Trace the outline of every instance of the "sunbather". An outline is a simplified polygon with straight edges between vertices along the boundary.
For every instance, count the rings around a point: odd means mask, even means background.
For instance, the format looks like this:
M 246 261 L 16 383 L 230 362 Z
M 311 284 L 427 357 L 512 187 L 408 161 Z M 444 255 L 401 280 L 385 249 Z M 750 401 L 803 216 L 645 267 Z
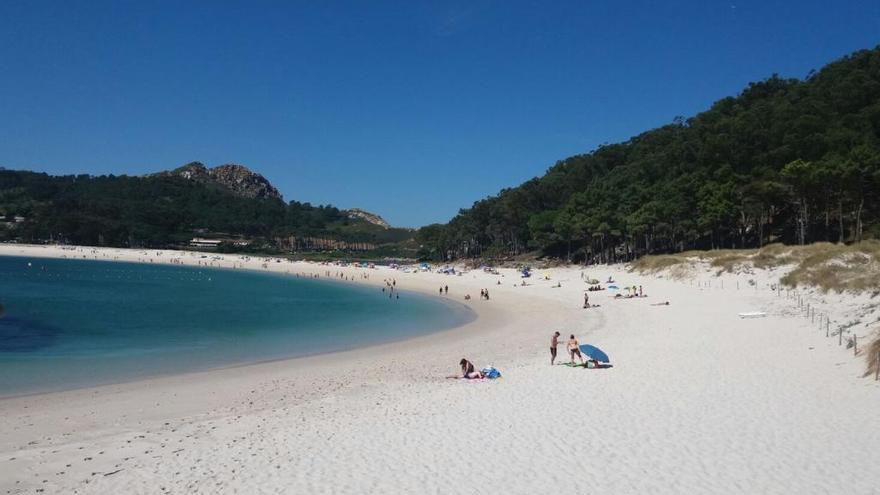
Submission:
M 460 375 L 453 375 L 446 377 L 449 378 L 474 379 L 483 378 L 482 373 L 478 370 L 476 370 L 475 366 L 471 362 L 464 358 L 462 358 L 460 362 L 461 370 L 462 370 Z

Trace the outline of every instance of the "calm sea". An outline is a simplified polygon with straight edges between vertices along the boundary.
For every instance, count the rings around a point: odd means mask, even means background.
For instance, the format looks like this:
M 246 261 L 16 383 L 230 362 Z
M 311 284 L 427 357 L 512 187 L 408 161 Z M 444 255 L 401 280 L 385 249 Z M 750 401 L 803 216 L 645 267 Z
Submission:
M 392 300 L 379 289 L 285 275 L 230 270 L 78 260 L 32 259 L 0 256 L 0 396 L 58 390 L 131 380 L 145 377 L 348 349 L 415 336 L 463 324 L 475 316 L 466 307 L 405 291 Z

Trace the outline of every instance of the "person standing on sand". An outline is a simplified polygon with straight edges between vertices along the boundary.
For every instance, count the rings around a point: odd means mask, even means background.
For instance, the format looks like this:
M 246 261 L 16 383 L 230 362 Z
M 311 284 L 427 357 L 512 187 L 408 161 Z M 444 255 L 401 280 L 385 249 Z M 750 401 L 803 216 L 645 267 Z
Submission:
M 570 356 L 571 360 L 571 364 L 575 364 L 574 360 L 575 356 L 577 356 L 581 364 L 585 364 L 583 358 L 579 348 L 579 344 L 577 340 L 573 334 L 571 334 L 569 342 L 568 340 L 567 346 Z
M 555 364 L 555 360 L 557 355 L 558 339 L 561 335 L 559 331 L 556 331 L 551 337 L 550 346 L 551 366 Z
M 588 293 L 585 292 L 584 295 L 584 301 L 583 308 L 589 308 L 590 306 Z

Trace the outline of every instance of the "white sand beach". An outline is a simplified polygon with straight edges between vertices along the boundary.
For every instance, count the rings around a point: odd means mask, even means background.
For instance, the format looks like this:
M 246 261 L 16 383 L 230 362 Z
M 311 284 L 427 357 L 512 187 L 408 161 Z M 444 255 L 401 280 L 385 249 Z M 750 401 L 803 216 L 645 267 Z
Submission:
M 537 270 L 527 285 L 509 268 L 496 275 L 474 270 L 460 276 L 373 269 L 369 281 L 356 276 L 363 270 L 219 255 L 212 265 L 296 273 L 345 272 L 358 284 L 380 284 L 393 277 L 402 291 L 418 291 L 437 297 L 438 286 L 449 285 L 449 297 L 468 304 L 479 317 L 465 326 L 419 338 L 360 350 L 165 377 L 86 389 L 0 400 L 0 493 L 557 493 L 880 493 L 880 382 L 864 376 L 864 361 L 799 310 L 791 292 L 774 292 L 780 270 L 719 277 L 709 273 L 682 280 L 632 274 L 622 266 L 584 268 L 587 277 L 644 287 L 646 298 L 614 299 L 609 291 L 589 293 L 596 308 L 583 309 L 582 267 Z M 209 260 L 187 252 L 0 245 L 0 255 L 90 258 L 193 265 Z M 559 362 L 567 362 L 564 341 L 570 333 L 610 354 L 613 368 L 588 369 L 549 365 L 549 339 L 555 329 L 562 333 Z M 875 322 L 871 298 L 802 291 L 798 293 L 836 326 L 859 317 Z M 450 380 L 462 357 L 499 368 L 504 377 L 493 381 Z M 742 319 L 738 312 L 766 312 L 766 317 Z M 851 328 L 864 338 L 872 329 L 863 325 Z M 490 290 L 489 302 L 478 297 L 482 288 Z

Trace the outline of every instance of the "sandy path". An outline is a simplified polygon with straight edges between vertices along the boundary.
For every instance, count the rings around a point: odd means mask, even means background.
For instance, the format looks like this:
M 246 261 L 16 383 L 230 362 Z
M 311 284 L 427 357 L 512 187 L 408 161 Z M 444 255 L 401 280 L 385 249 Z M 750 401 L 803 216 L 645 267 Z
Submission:
M 651 298 L 613 301 L 606 292 L 591 294 L 600 309 L 580 310 L 583 286 L 578 269 L 550 269 L 551 281 L 535 279 L 531 287 L 513 287 L 515 273 L 506 271 L 502 286 L 493 285 L 499 277 L 473 272 L 461 277 L 374 270 L 369 284 L 394 276 L 403 290 L 433 292 L 445 283 L 456 298 L 488 286 L 493 301 L 470 301 L 480 318 L 461 329 L 359 351 L 135 382 L 128 384 L 0 401 L 0 493 L 43 489 L 49 493 L 353 493 L 412 492 L 529 493 L 588 489 L 616 493 L 645 492 L 878 493 L 880 471 L 874 468 L 880 445 L 880 384 L 859 377 L 862 363 L 792 311 L 792 301 L 774 296 L 761 281 L 758 290 L 715 290 L 603 268 L 592 276 L 645 286 Z M 615 367 L 599 371 L 549 365 L 546 347 L 551 331 L 558 328 L 609 351 Z M 468 383 L 443 379 L 463 355 L 501 369 L 505 377 L 495 382 Z M 741 320 L 737 311 L 766 310 L 767 318 Z M 297 263 L 297 270 L 341 270 Z M 119 251 L 121 257 L 138 258 L 137 253 Z M 649 305 L 667 299 L 671 306 Z

